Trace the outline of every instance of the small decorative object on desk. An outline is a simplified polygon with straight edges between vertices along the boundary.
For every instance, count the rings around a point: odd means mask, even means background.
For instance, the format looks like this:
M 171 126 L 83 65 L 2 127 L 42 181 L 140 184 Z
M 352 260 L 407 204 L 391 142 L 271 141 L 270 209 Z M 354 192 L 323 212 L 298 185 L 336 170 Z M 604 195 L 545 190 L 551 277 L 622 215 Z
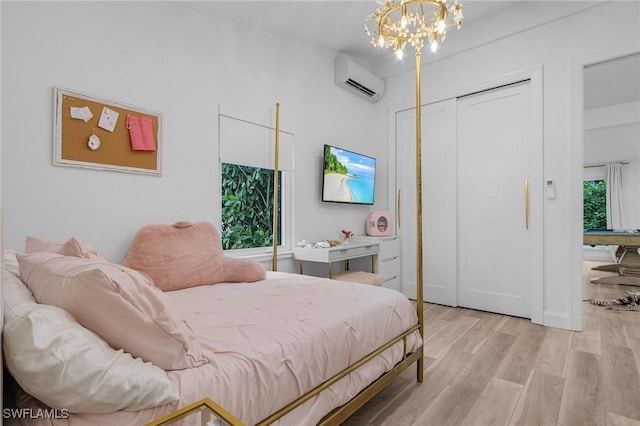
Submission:
M 354 236 L 354 233 L 352 231 L 344 229 L 342 229 L 341 232 L 343 235 L 345 240 L 349 238 Z
M 303 240 L 297 243 L 298 248 L 299 247 L 306 248 L 328 248 L 336 246 L 341 244 L 341 241 L 331 239 L 333 240 L 325 240 L 314 242 L 309 242 L 305 240 Z

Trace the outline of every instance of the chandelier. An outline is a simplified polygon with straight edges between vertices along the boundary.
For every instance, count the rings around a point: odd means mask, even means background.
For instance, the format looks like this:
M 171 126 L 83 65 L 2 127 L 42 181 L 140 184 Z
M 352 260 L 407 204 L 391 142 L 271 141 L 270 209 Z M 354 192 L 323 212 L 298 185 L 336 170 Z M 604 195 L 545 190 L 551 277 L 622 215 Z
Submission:
M 409 43 L 419 53 L 427 40 L 433 53 L 438 49 L 438 42 L 444 42 L 447 27 L 452 26 L 461 27 L 463 18 L 462 7 L 457 0 L 449 6 L 446 0 L 378 0 L 379 7 L 370 18 L 375 24 L 375 29 L 371 29 L 365 23 L 365 32 L 372 38 L 371 42 L 374 46 L 394 49 L 397 59 L 402 59 L 405 46 Z

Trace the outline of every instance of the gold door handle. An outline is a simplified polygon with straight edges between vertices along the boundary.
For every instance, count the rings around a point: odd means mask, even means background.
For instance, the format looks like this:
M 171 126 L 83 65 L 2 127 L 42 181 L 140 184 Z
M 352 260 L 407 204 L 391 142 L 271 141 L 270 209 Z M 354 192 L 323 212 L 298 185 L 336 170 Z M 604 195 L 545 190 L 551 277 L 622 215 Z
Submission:
M 528 180 L 525 180 L 525 228 L 528 229 L 529 221 L 529 185 Z
M 398 190 L 397 203 L 397 220 L 398 228 L 402 227 L 401 226 L 401 189 Z

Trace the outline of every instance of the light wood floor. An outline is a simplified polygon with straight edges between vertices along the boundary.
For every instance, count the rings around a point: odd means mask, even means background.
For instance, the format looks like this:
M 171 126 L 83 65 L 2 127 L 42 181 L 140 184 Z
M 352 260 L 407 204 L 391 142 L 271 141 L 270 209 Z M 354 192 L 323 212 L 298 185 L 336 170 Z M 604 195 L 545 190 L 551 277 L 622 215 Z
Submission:
M 342 425 L 347 426 L 471 425 L 477 426 L 520 425 L 604 426 L 625 425 L 640 426 L 640 312 L 621 312 L 608 310 L 583 301 L 583 332 L 574 332 L 535 325 L 528 320 L 466 309 L 425 304 L 425 370 L 423 383 L 417 383 L 415 368 L 410 368 Z M 589 283 L 591 277 L 612 275 L 606 272 L 590 270 L 599 262 L 585 262 L 583 298 L 616 298 L 625 296 L 624 290 L 640 291 L 640 287 Z

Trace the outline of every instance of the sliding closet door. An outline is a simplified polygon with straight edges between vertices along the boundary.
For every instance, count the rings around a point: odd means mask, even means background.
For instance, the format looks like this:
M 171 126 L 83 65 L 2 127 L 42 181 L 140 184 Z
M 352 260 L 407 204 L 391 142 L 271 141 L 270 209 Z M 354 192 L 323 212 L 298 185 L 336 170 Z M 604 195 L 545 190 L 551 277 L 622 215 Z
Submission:
M 531 90 L 531 83 L 528 81 L 459 98 L 457 106 L 458 163 L 458 304 L 465 307 L 523 317 L 531 319 L 531 294 L 542 269 L 542 219 L 539 213 L 542 200 L 542 141 L 535 138 Z
M 424 275 L 423 280 L 424 300 L 428 302 L 456 306 L 457 290 L 456 242 L 457 236 L 456 225 L 456 127 L 455 123 L 456 99 L 451 99 L 422 107 L 422 181 L 423 261 Z M 416 179 L 416 120 L 415 109 L 399 112 L 396 116 L 396 170 L 398 205 L 397 228 L 401 243 L 401 263 L 402 291 L 409 297 L 415 299 L 416 293 L 417 240 Z

